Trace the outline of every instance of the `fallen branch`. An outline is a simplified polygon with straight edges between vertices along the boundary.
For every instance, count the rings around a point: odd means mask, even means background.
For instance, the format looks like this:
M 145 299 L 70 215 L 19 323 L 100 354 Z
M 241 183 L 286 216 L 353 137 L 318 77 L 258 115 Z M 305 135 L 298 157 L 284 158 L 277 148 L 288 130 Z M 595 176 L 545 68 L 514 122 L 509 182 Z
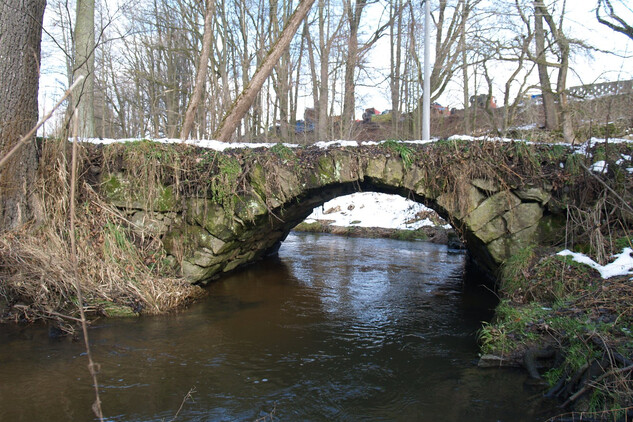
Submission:
M 602 375 L 592 382 L 587 382 L 581 389 L 571 396 L 565 401 L 561 407 L 565 407 L 575 400 L 591 388 L 595 388 L 596 384 L 598 383 L 607 377 L 613 375 L 628 371 L 633 370 L 633 365 L 628 365 L 630 366 L 619 368 L 614 368 L 606 372 Z

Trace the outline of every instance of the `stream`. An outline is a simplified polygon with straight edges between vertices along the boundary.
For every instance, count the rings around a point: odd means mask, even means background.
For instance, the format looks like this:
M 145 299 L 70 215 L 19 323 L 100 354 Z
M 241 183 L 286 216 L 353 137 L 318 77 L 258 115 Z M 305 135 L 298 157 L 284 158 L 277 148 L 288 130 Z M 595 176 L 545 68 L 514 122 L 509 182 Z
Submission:
M 104 413 L 108 421 L 171 421 L 177 413 L 177 421 L 508 421 L 514 422 L 543 420 L 553 411 L 541 402 L 540 391 L 526 385 L 527 374 L 515 369 L 478 369 L 476 333 L 482 322 L 490 320 L 497 299 L 467 265 L 465 255 L 435 244 L 384 239 L 346 238 L 332 235 L 291 233 L 277 255 L 210 283 L 207 297 L 185 310 L 165 316 L 98 320 L 88 330 L 95 360 L 100 366 L 99 381 Z M 0 326 L 0 421 L 94 421 L 90 408 L 94 395 L 82 341 L 50 337 L 45 326 Z M 182 401 L 190 391 L 191 399 Z

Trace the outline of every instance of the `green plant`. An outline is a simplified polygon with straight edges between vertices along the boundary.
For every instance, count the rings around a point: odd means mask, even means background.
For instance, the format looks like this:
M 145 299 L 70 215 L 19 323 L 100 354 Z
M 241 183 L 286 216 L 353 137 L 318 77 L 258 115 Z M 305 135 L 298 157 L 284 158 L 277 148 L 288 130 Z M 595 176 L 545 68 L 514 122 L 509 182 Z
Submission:
M 296 154 L 292 149 L 285 145 L 281 143 L 277 143 L 269 149 L 269 150 L 277 156 L 285 163 L 296 160 Z
M 565 374 L 564 369 L 562 366 L 556 366 L 558 367 L 551 368 L 544 373 L 543 377 L 550 387 L 552 387 L 559 381 L 561 377 Z
M 211 181 L 211 191 L 214 202 L 224 207 L 227 212 L 233 209 L 236 194 L 237 180 L 242 171 L 241 165 L 237 158 L 226 155 L 218 155 L 216 163 L 217 165 L 217 172 L 213 177 Z
M 529 286 L 530 281 L 527 276 L 527 271 L 533 264 L 533 260 L 535 257 L 535 246 L 528 246 L 521 249 L 514 254 L 503 263 L 501 269 L 501 283 L 503 292 L 510 297 L 521 296 Z
M 630 236 L 624 236 L 615 240 L 614 246 L 617 251 L 620 251 L 626 247 L 633 248 L 633 238 L 632 240 Z
M 403 161 L 405 169 L 409 169 L 413 162 L 413 150 L 401 142 L 393 140 L 388 140 L 382 143 L 383 147 L 388 149 L 399 154 Z
M 514 349 L 515 345 L 510 339 L 504 325 L 492 324 L 487 322 L 483 322 L 482 327 L 478 330 L 477 337 L 483 353 L 498 353 L 502 355 L 507 354 L 510 350 Z

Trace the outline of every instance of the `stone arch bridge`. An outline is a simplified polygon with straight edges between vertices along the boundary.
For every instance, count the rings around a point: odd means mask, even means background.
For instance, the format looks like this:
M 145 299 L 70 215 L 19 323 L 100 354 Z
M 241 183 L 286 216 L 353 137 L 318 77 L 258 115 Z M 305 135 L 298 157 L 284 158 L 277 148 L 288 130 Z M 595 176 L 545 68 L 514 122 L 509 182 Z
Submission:
M 180 267 L 183 275 L 192 282 L 204 282 L 276 251 L 291 229 L 306 218 L 314 208 L 335 197 L 359 191 L 373 191 L 400 195 L 422 203 L 436 211 L 457 230 L 473 258 L 488 270 L 495 271 L 502 262 L 527 245 L 552 243 L 559 239 L 557 232 L 561 215 L 559 196 L 564 187 L 565 171 L 561 164 L 571 155 L 565 147 L 538 147 L 516 142 L 466 141 L 444 141 L 422 144 L 389 141 L 370 145 L 290 148 L 281 144 L 266 148 L 228 149 L 221 152 L 179 144 L 164 144 L 143 141 L 103 146 L 89 146 L 85 177 L 106 199 L 125 213 L 134 230 L 161 238 L 167 252 Z

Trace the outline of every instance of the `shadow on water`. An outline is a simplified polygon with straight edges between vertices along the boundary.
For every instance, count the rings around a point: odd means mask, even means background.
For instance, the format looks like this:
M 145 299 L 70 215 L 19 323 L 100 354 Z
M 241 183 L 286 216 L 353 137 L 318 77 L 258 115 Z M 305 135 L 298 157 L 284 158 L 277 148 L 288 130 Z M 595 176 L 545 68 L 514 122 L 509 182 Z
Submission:
M 421 242 L 405 242 L 382 239 L 355 239 L 326 235 L 290 234 L 279 254 L 209 285 L 209 298 L 185 311 L 162 317 L 101 321 L 90 330 L 96 360 L 101 366 L 100 379 L 104 412 L 111 421 L 170 421 L 189 390 L 195 387 L 194 402 L 187 402 L 178 418 L 183 421 L 253 420 L 273 414 L 275 420 L 330 421 L 536 421 L 545 410 L 536 391 L 524 388 L 525 374 L 515 370 L 479 370 L 473 363 L 477 356 L 476 333 L 482 321 L 490 319 L 496 300 L 480 276 L 468 266 L 464 255 L 450 253 L 445 247 Z M 49 421 L 90 420 L 91 387 L 81 342 L 50 339 L 45 328 L 0 327 L 0 421 L 41 420 L 44 414 Z

